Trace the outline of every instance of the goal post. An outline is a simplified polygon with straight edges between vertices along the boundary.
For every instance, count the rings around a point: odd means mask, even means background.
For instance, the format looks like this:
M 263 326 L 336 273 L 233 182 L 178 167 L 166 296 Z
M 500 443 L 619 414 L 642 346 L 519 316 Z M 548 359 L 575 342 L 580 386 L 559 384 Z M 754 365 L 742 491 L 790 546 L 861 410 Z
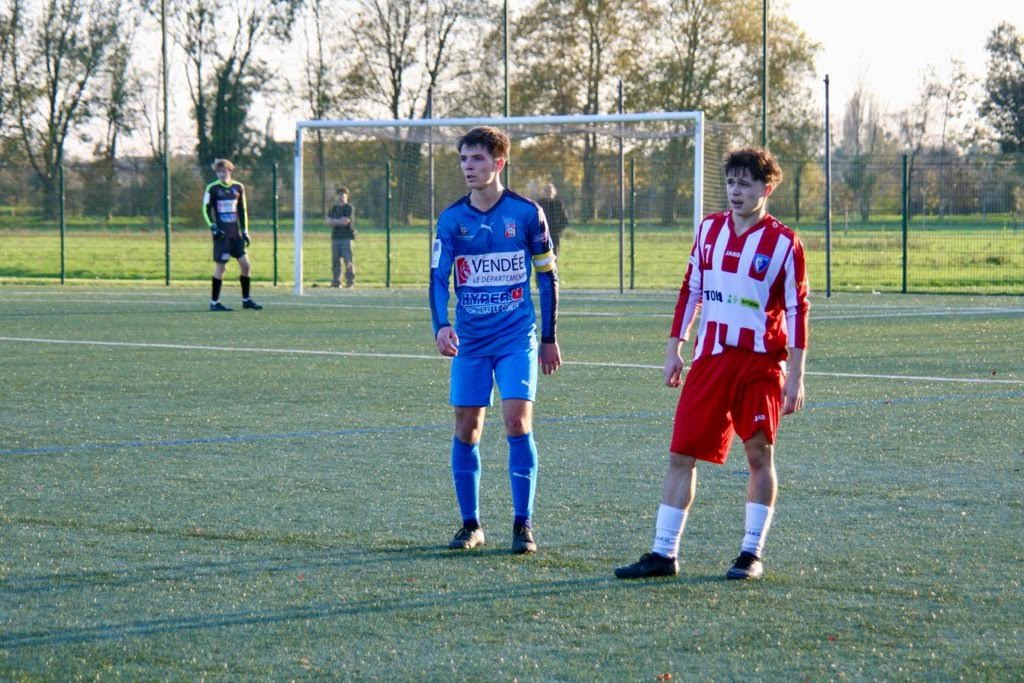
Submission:
M 509 134 L 513 142 L 510 187 L 518 191 L 516 156 L 547 136 L 562 136 L 557 144 L 588 150 L 591 160 L 581 165 L 595 166 L 595 149 L 608 157 L 614 156 L 613 147 L 617 146 L 621 169 L 623 139 L 630 140 L 630 150 L 650 150 L 671 140 L 692 139 L 692 147 L 687 145 L 685 169 L 692 170 L 691 180 L 685 184 L 692 189 L 692 213 L 688 221 L 694 229 L 704 217 L 705 151 L 706 122 L 702 111 L 593 115 L 563 115 L 467 118 L 370 120 L 301 120 L 296 123 L 294 154 L 294 293 L 301 296 L 305 292 L 304 255 L 308 193 L 307 182 L 305 159 L 315 136 L 321 146 L 320 162 L 323 166 L 323 135 L 354 140 L 376 140 L 380 146 L 394 144 L 416 149 L 411 154 L 421 156 L 429 167 L 429 202 L 428 230 L 432 230 L 434 206 L 434 146 L 451 144 L 470 128 L 485 125 L 495 126 Z M 618 170 L 618 195 L 624 197 L 626 181 Z M 423 264 L 429 256 L 429 241 L 423 241 Z M 585 178 L 591 196 L 602 194 Z M 587 205 L 588 215 L 598 217 L 599 209 Z M 618 206 L 620 222 L 625 208 L 619 199 Z M 615 140 L 615 145 L 601 146 L 604 139 Z M 593 168 L 585 168 L 581 173 L 593 175 Z M 321 206 L 326 190 L 320 187 Z M 396 188 L 406 181 L 399 176 Z M 391 186 L 385 190 L 390 203 Z M 391 284 L 389 262 L 387 286 Z M 619 278 L 621 288 L 622 275 L 620 263 Z M 325 174 L 321 171 L 320 185 Z M 673 168 L 685 167 L 677 163 Z M 444 196 L 449 201 L 456 197 Z

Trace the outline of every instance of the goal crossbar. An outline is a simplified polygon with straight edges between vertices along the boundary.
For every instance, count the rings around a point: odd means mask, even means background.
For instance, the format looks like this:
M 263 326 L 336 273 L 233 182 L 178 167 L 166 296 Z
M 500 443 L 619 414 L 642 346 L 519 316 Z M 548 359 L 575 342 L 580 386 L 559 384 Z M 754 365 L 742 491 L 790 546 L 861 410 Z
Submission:
M 549 115 L 533 116 L 367 120 L 301 120 L 296 123 L 294 155 L 294 248 L 295 260 L 294 293 L 301 296 L 303 292 L 303 266 L 302 247 L 304 223 L 303 210 L 303 130 L 308 129 L 426 128 L 468 128 L 487 125 L 499 127 L 511 127 L 553 125 L 625 124 L 632 123 L 693 121 L 694 126 L 694 183 L 693 224 L 695 229 L 703 218 L 704 114 L 700 111 L 682 111 L 584 115 Z

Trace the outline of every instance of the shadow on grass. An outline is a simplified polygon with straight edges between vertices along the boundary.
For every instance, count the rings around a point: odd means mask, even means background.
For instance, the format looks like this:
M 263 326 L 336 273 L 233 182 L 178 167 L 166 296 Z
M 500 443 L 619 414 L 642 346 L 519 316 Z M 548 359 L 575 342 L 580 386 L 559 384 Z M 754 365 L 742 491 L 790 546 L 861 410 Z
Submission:
M 379 598 L 274 609 L 259 609 L 174 616 L 113 624 L 12 633 L 0 633 L 0 648 L 10 649 L 51 645 L 61 645 L 114 640 L 241 626 L 254 626 L 323 620 L 351 616 L 363 618 L 375 615 L 442 607 L 449 610 L 466 605 L 479 605 L 516 599 L 554 598 L 599 591 L 628 591 L 675 588 L 681 590 L 723 581 L 716 577 L 686 577 L 634 582 L 621 582 L 612 578 L 609 571 L 608 576 L 543 582 L 526 585 L 509 584 L 492 588 L 434 594 L 401 599 Z M 435 548 L 421 548 L 427 556 L 447 553 Z M 395 552 L 411 552 L 408 548 Z
M 0 595 L 15 595 L 81 589 L 116 587 L 163 582 L 176 582 L 209 578 L 241 577 L 277 573 L 299 573 L 324 568 L 345 568 L 371 563 L 419 560 L 433 558 L 442 559 L 454 555 L 445 546 L 410 546 L 368 550 L 363 547 L 319 553 L 308 551 L 304 554 L 292 553 L 285 556 L 233 561 L 204 561 L 133 566 L 122 569 L 102 570 L 33 575 L 13 576 L 0 580 Z

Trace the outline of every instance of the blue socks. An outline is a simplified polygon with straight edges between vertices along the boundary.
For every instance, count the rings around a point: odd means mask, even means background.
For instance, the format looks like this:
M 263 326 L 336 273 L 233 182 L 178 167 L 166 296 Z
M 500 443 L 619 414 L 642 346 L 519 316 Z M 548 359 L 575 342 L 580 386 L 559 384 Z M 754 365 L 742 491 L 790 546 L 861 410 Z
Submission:
M 453 437 L 451 461 L 451 467 L 454 486 L 463 521 L 471 526 L 479 526 L 479 485 L 481 466 L 479 443 L 467 444 L 460 441 L 457 437 Z
M 509 445 L 509 459 L 508 463 L 514 514 L 514 525 L 530 524 L 535 496 L 538 462 L 536 446 L 532 433 L 507 438 Z M 453 482 L 464 525 L 473 527 L 479 526 L 479 486 L 481 467 L 479 444 L 466 444 L 453 436 L 451 464 Z
M 538 464 L 537 451 L 532 432 L 523 435 L 507 437 L 509 445 L 509 470 L 512 498 L 515 516 L 514 525 L 529 524 L 531 519 L 536 487 L 536 479 Z

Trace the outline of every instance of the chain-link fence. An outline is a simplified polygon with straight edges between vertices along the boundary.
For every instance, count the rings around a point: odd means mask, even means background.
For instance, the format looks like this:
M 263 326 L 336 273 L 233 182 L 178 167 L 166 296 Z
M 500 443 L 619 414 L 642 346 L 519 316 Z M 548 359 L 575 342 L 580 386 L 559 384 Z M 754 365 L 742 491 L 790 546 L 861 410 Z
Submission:
M 868 291 L 1024 293 L 1024 158 L 1008 156 L 940 157 L 895 156 L 835 157 L 832 166 L 832 226 L 826 234 L 824 210 L 824 173 L 820 159 L 783 160 L 785 179 L 770 201 L 771 212 L 798 231 L 806 245 L 812 286 L 817 290 Z M 213 174 L 177 159 L 171 166 L 170 230 L 164 230 L 163 167 L 153 158 L 65 165 L 46 177 L 27 167 L 0 167 L 0 279 L 25 281 L 142 280 L 157 282 L 207 282 L 212 266 L 210 237 L 200 212 L 201 196 Z M 568 288 L 675 288 L 679 284 L 692 238 L 692 161 L 675 162 L 627 153 L 620 176 L 618 156 L 609 148 L 596 154 L 585 179 L 577 168 L 513 157 L 508 181 L 515 191 L 538 199 L 552 184 L 569 222 L 560 237 L 559 274 Z M 332 279 L 330 230 L 325 221 L 338 185 L 348 187 L 358 233 L 353 245 L 359 286 L 423 286 L 427 283 L 433 217 L 465 192 L 454 151 L 438 147 L 420 157 L 413 170 L 397 161 L 346 163 L 345 159 L 329 158 L 319 165 L 308 151 L 304 185 L 304 273 L 307 286 L 327 286 Z M 292 167 L 258 164 L 236 168 L 235 177 L 246 185 L 254 243 L 250 248 L 255 280 L 289 286 L 293 279 Z M 724 209 L 724 190 L 717 170 L 719 150 L 708 150 L 704 211 Z

